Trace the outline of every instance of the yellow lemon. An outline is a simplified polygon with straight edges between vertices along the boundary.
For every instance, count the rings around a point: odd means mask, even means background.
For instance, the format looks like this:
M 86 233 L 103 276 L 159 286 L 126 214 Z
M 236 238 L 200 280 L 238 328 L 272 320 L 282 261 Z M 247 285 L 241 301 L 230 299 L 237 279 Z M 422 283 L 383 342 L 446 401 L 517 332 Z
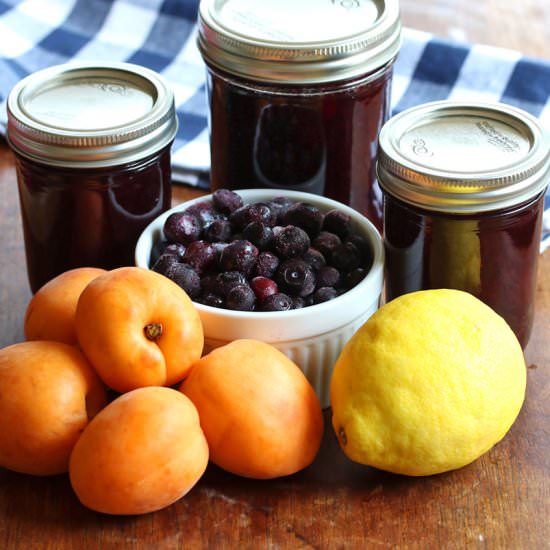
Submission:
M 504 437 L 519 413 L 525 396 L 526 372 L 524 356 L 516 337 L 504 320 L 490 308 L 472 295 L 458 290 L 441 289 L 416 292 L 404 295 L 384 305 L 357 331 L 344 348 L 336 363 L 330 389 L 333 428 L 346 455 L 354 461 L 392 472 L 416 476 L 435 474 L 465 466 L 483 454 Z

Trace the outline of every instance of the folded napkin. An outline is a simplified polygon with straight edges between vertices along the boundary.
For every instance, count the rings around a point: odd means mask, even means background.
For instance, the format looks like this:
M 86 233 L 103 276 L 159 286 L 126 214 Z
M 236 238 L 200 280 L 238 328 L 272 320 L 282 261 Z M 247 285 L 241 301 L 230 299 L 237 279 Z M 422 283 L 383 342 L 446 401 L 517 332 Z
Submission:
M 12 87 L 23 77 L 45 67 L 73 60 L 118 60 L 144 65 L 162 74 L 170 83 L 174 91 L 180 126 L 173 148 L 173 176 L 176 181 L 208 189 L 209 156 L 204 66 L 195 42 L 198 0 L 9 0 L 0 0 L 0 134 L 4 134 L 6 126 L 6 98 Z M 500 101 L 517 106 L 538 117 L 544 127 L 550 131 L 550 61 L 525 57 L 514 51 L 481 45 L 462 44 L 439 39 L 430 34 L 404 28 L 402 47 L 394 68 L 392 104 L 394 114 L 414 105 L 442 99 Z M 550 246 L 550 191 L 546 197 L 544 228 L 541 251 Z

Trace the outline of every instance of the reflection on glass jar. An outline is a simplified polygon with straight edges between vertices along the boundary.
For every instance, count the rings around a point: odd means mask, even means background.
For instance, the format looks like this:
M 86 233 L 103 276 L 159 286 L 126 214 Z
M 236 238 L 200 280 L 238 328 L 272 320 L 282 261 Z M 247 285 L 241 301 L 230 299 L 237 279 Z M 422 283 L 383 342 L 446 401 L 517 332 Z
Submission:
M 324 132 L 319 110 L 290 104 L 277 104 L 263 106 L 258 120 L 254 139 L 253 154 L 254 174 L 264 187 L 285 188 L 323 194 L 326 164 L 325 157 L 326 146 Z
M 424 275 L 423 254 L 426 233 L 424 219 L 419 213 L 396 201 L 389 204 L 386 196 L 384 212 L 384 228 L 385 262 L 386 277 L 385 286 L 386 298 L 390 299 L 422 288 Z
M 428 270 L 429 274 L 429 281 L 427 285 L 432 288 L 452 288 L 465 291 L 479 296 L 481 292 L 481 253 L 479 225 L 478 219 L 450 219 L 432 216 L 429 244 L 430 249 Z

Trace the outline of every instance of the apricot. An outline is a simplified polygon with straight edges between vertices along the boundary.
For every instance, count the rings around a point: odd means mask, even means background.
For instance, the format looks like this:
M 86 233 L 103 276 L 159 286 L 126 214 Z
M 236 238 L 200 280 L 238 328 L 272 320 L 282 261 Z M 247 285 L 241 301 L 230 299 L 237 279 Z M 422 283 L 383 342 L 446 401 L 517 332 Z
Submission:
M 78 344 L 74 325 L 74 319 L 78 300 L 80 295 L 89 282 L 100 275 L 106 273 L 104 269 L 88 267 L 71 269 L 59 275 L 41 287 L 31 299 L 26 310 L 24 322 L 24 333 L 27 340 L 52 340 L 72 344 Z
M 192 400 L 199 413 L 201 424 L 209 445 L 211 462 L 230 472 L 246 477 L 264 479 L 288 475 L 303 469 L 313 461 L 319 449 L 323 432 L 323 421 L 320 403 L 312 387 L 298 366 L 273 346 L 260 341 L 241 339 L 215 349 L 195 363 L 189 375 L 180 386 L 180 390 Z
M 166 386 L 173 385 L 184 378 L 194 362 L 201 357 L 204 339 L 202 324 L 197 310 L 184 290 L 164 276 L 144 268 L 125 267 L 110 271 L 89 283 L 80 296 L 75 317 L 76 332 L 80 346 L 102 379 L 110 388 L 122 392 L 151 385 Z
M 82 505 L 97 511 L 110 514 L 141 514 L 158 510 L 171 504 L 185 495 L 196 483 L 205 471 L 208 461 L 208 446 L 200 426 L 198 414 L 191 401 L 177 390 L 161 387 L 147 387 L 133 390 L 115 399 L 97 415 L 84 431 L 74 448 L 70 460 L 69 476 L 72 486 Z
M 12 345 L 0 350 L 0 466 L 19 472 L 37 475 L 51 475 L 67 471 L 72 448 L 89 421 L 107 402 L 105 388 L 83 355 L 77 348 L 63 343 L 50 341 L 32 341 Z

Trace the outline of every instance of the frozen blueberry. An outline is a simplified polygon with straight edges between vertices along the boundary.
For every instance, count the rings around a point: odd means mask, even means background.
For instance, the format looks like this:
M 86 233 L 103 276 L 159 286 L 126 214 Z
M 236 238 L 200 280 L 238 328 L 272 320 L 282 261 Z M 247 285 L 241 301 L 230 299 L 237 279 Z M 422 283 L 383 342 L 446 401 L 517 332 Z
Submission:
M 299 227 L 291 225 L 288 225 L 283 228 L 281 232 L 276 235 L 273 240 L 273 251 L 281 258 L 294 258 L 302 255 L 307 251 L 310 246 L 310 239 L 307 233 Z
M 259 253 L 256 263 L 252 270 L 251 275 L 254 276 L 261 276 L 269 278 L 273 277 L 280 262 L 279 258 L 276 255 L 269 251 L 264 251 Z
M 212 271 L 202 275 L 201 280 L 201 285 L 202 293 L 216 293 L 218 289 L 218 281 L 217 283 L 218 272 Z
M 193 267 L 198 274 L 202 274 L 209 270 L 214 264 L 217 258 L 217 254 L 211 243 L 203 240 L 198 240 L 188 244 L 184 257 L 184 261 Z
M 246 240 L 242 232 L 237 232 L 232 235 L 228 241 L 228 243 L 239 240 Z
M 225 301 L 226 307 L 233 310 L 244 311 L 252 311 L 255 309 L 256 297 L 251 287 L 247 284 L 238 284 L 231 288 L 231 289 L 227 294 Z
M 186 247 L 185 245 L 178 243 L 170 243 L 172 244 L 168 244 L 164 250 L 164 253 L 168 254 L 172 254 L 176 256 L 177 256 L 179 261 L 183 261 L 184 255 L 185 255 Z
M 361 256 L 359 250 L 351 241 L 348 241 L 333 250 L 331 256 L 331 261 L 332 265 L 343 272 L 347 272 L 353 270 L 361 265 Z
M 322 253 L 316 249 L 311 247 L 303 254 L 302 258 L 316 271 L 317 271 L 322 267 L 326 265 L 326 261 Z
M 320 231 L 323 224 L 323 215 L 317 207 L 311 204 L 303 202 L 297 202 L 288 207 L 282 218 L 283 225 L 294 225 L 299 227 L 306 231 L 311 238 L 314 238 Z
M 325 214 L 322 229 L 337 235 L 342 239 L 343 239 L 349 234 L 351 221 L 351 217 L 347 214 L 337 209 L 332 209 Z
M 270 208 L 275 215 L 277 224 L 282 225 L 282 219 L 287 209 L 293 204 L 292 200 L 284 196 L 278 196 L 269 201 L 268 204 Z
M 216 254 L 216 262 L 219 263 L 219 259 L 221 255 L 221 252 L 227 247 L 229 243 L 225 242 L 214 242 L 213 241 L 212 246 Z
M 232 234 L 232 228 L 231 224 L 228 220 L 222 219 L 217 219 L 204 228 L 202 235 L 204 239 L 212 243 L 217 242 L 223 242 L 227 241 L 231 238 Z
M 170 270 L 165 275 L 181 287 L 188 295 L 192 300 L 199 296 L 201 289 L 201 282 L 200 277 L 196 271 L 190 266 L 184 263 L 178 263 L 172 265 Z
M 260 222 L 270 227 L 274 226 L 276 222 L 276 216 L 271 210 L 268 204 L 260 202 L 247 204 L 241 207 L 231 213 L 229 219 L 231 222 L 237 229 L 242 230 L 247 225 L 252 222 Z
M 194 204 L 186 208 L 185 212 L 195 215 L 198 219 L 201 225 L 201 229 L 206 227 L 216 219 L 221 219 L 225 216 L 215 210 L 213 205 L 211 201 L 204 200 Z
M 336 287 L 340 284 L 341 280 L 341 275 L 339 270 L 332 266 L 322 266 L 317 272 L 316 284 L 317 288 L 326 287 Z
M 313 292 L 315 288 L 316 279 L 315 274 L 311 266 L 301 259 L 297 258 L 292 258 L 282 261 L 277 271 L 275 280 L 282 292 L 288 293 L 293 296 L 299 296 L 303 297 L 307 296 Z
M 226 305 L 222 297 L 214 293 L 210 292 L 203 292 L 200 297 L 200 303 L 209 306 L 218 308 L 222 308 Z
M 291 297 L 292 303 L 292 309 L 300 309 L 304 307 L 305 307 L 306 303 L 305 304 L 305 299 L 299 296 L 293 296 Z
M 347 243 L 350 242 L 355 246 L 359 253 L 361 261 L 361 266 L 369 270 L 373 261 L 373 252 L 372 247 L 368 239 L 364 236 L 358 233 L 354 233 L 349 235 L 345 242 Z
M 251 242 L 260 250 L 265 250 L 270 246 L 273 240 L 273 232 L 270 227 L 261 222 L 251 222 L 245 226 L 242 232 L 243 238 Z
M 232 242 L 222 250 L 219 260 L 219 266 L 222 271 L 238 271 L 246 275 L 250 273 L 256 262 L 259 252 L 257 248 L 253 244 L 246 240 L 237 240 Z
M 173 243 L 180 243 L 186 245 L 198 239 L 200 235 L 202 227 L 199 219 L 195 214 L 187 212 L 175 212 L 169 215 L 164 224 L 163 229 L 164 234 L 167 240 Z
M 167 240 L 161 239 L 153 244 L 150 255 L 149 263 L 149 267 L 153 266 L 164 251 L 168 244 Z
M 209 290 L 223 297 L 226 297 L 229 291 L 235 286 L 241 284 L 247 284 L 247 280 L 244 274 L 240 272 L 236 271 L 226 271 L 217 274 L 216 277 L 215 283 L 211 286 Z
M 273 235 L 275 237 L 276 237 L 282 233 L 285 228 L 284 226 L 280 225 L 276 225 L 272 227 Z
M 158 269 L 153 268 L 158 262 L 158 266 L 164 265 L 168 265 L 168 263 L 175 262 L 183 261 L 184 254 L 186 249 L 185 245 L 181 244 L 171 243 L 167 245 L 165 241 L 165 245 L 161 253 L 157 257 L 155 261 L 150 264 L 155 271 L 162 272 L 162 268 Z
M 277 284 L 272 279 L 262 276 L 258 276 L 251 279 L 250 286 L 254 292 L 258 301 L 263 302 L 269 296 L 278 293 L 279 291 Z
M 312 242 L 312 246 L 318 250 L 322 253 L 326 260 L 330 262 L 333 251 L 337 248 L 342 245 L 341 239 L 334 233 L 326 231 L 321 231 L 317 236 Z
M 328 286 L 318 288 L 313 294 L 312 297 L 312 303 L 317 304 L 325 302 L 333 299 L 338 296 L 338 292 L 335 288 Z
M 283 293 L 276 293 L 268 296 L 260 305 L 261 311 L 287 311 L 294 308 L 293 299 L 287 295 Z
M 179 262 L 177 255 L 167 253 L 163 253 L 152 266 L 152 270 L 165 275 L 168 271 L 171 265 Z
M 223 188 L 215 191 L 212 195 L 212 201 L 215 209 L 224 214 L 228 215 L 242 206 L 243 202 L 240 195 L 231 190 Z

